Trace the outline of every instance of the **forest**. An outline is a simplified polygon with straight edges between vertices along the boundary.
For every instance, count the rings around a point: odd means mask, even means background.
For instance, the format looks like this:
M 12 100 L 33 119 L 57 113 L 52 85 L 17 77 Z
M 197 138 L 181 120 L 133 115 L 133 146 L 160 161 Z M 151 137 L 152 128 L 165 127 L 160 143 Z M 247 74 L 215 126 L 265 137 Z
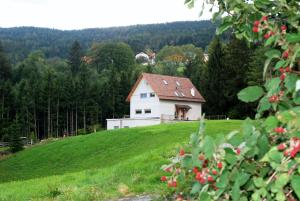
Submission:
M 156 52 L 166 45 L 176 45 L 193 44 L 198 47 L 205 48 L 213 38 L 216 27 L 211 21 L 188 21 L 186 22 L 176 22 L 161 24 L 138 25 L 122 27 L 100 28 L 66 31 L 54 29 L 31 27 L 0 28 L 0 40 L 11 62 L 16 63 L 26 58 L 28 54 L 35 50 L 41 50 L 47 58 L 58 57 L 63 58 L 67 58 L 70 46 L 75 40 L 79 42 L 83 50 L 86 51 L 94 42 L 123 42 L 129 44 L 133 51 L 137 53 L 149 48 Z
M 180 43 L 169 43 L 164 40 L 172 40 L 172 36 L 167 39 L 167 34 L 159 33 L 164 38 L 158 39 L 156 35 L 141 36 L 141 45 L 137 39 L 137 44 L 129 42 L 134 38 L 132 36 L 120 41 L 108 40 L 111 32 L 107 31 L 106 40 L 98 42 L 92 42 L 93 37 L 88 34 L 83 42 L 72 37 L 67 37 L 61 42 L 55 41 L 51 42 L 50 37 L 39 28 L 14 28 L 10 34 L 6 32 L 7 38 L 1 41 L 0 60 L 0 141 L 13 142 L 16 138 L 25 137 L 34 141 L 49 138 L 78 135 L 105 129 L 106 118 L 119 118 L 129 113 L 129 105 L 125 100 L 133 84 L 140 74 L 144 72 L 188 77 L 200 91 L 206 100 L 203 111 L 208 115 L 217 115 L 224 114 L 231 118 L 241 119 L 254 114 L 253 107 L 238 101 L 236 94 L 247 85 L 262 84 L 261 74 L 264 58 L 262 48 L 249 46 L 246 42 L 236 39 L 229 32 L 226 36 L 218 37 L 213 37 L 213 31 L 208 34 L 204 31 L 197 34 L 207 34 L 206 39 L 193 35 L 194 31 L 190 32 L 187 24 L 185 32 L 187 39 L 190 35 L 193 40 Z M 134 58 L 139 51 L 143 51 L 149 54 L 156 52 L 156 64 L 146 64 Z M 33 29 L 41 32 L 41 38 L 32 31 L 18 36 L 18 29 L 23 30 Z M 118 31 L 114 34 L 114 29 L 126 29 L 124 28 L 112 28 L 112 36 L 116 37 L 123 35 Z M 134 34 L 137 28 L 136 26 L 128 28 L 125 32 Z M 29 46 L 18 49 L 21 45 L 18 41 L 26 41 Z M 181 38 L 180 34 L 173 32 L 175 38 Z M 13 38 L 17 38 L 12 45 L 9 41 Z M 23 38 L 38 38 L 35 40 L 27 40 Z M 149 25 L 150 29 L 159 25 Z M 93 33 L 93 30 L 85 30 L 89 33 Z M 208 54 L 208 60 L 206 60 L 204 54 Z M 55 53 L 54 49 L 60 50 Z M 157 39 L 157 43 L 152 42 Z M 45 44 L 49 43 L 49 47 Z

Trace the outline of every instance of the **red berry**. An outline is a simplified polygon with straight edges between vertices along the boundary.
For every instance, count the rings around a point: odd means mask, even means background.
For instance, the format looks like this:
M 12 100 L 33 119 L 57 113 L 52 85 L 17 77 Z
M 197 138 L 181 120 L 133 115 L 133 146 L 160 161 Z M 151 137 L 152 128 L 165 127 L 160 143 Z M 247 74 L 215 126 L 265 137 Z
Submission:
M 182 201 L 183 199 L 184 198 L 180 195 L 178 195 L 176 199 L 178 201 Z
M 252 28 L 252 30 L 254 33 L 258 33 L 259 32 L 259 28 L 255 26 L 255 27 Z
M 199 171 L 197 167 L 194 167 L 193 170 L 193 171 L 196 175 Z
M 279 145 L 278 144 L 277 148 L 279 151 L 283 151 L 286 147 L 287 146 L 283 143 Z
M 282 25 L 281 27 L 281 31 L 286 31 L 287 29 L 286 25 Z
M 276 95 L 271 95 L 273 96 L 269 97 L 269 102 L 271 103 L 275 103 L 279 101 L 279 97 Z
M 268 19 L 268 17 L 267 16 L 263 16 L 261 20 L 263 21 L 267 21 Z
M 207 181 L 203 178 L 200 178 L 199 181 L 201 184 L 205 184 L 206 182 Z
M 167 172 L 172 172 L 172 168 L 170 167 L 169 167 L 164 170 Z
M 255 21 L 254 22 L 254 27 L 258 27 L 260 23 L 261 22 L 257 20 Z
M 284 153 L 284 156 L 288 157 L 289 155 L 289 151 L 287 149 Z
M 293 158 L 296 156 L 299 150 L 296 148 L 295 148 L 290 152 L 290 156 Z
M 199 156 L 199 160 L 204 160 L 205 158 L 206 157 L 202 154 L 200 155 Z
M 280 91 L 279 94 L 280 98 L 281 97 L 284 95 L 284 91 Z
M 162 176 L 161 179 L 162 183 L 163 182 L 167 181 L 167 177 L 166 176 Z
M 239 148 L 236 149 L 236 154 L 239 155 L 240 155 L 241 151 L 241 149 Z
M 218 174 L 216 170 L 212 170 L 212 174 L 215 175 L 217 175 Z
M 286 59 L 287 58 L 289 57 L 289 53 L 290 52 L 287 51 L 283 52 L 282 57 Z
M 223 165 L 222 162 L 218 162 L 217 167 L 220 169 L 222 169 Z
M 177 187 L 177 181 L 174 180 L 172 184 L 174 186 L 172 187 Z
M 274 132 L 281 134 L 285 132 L 286 132 L 285 128 L 281 127 L 278 127 L 274 129 Z
M 284 73 L 280 76 L 280 80 L 283 81 L 284 81 L 284 80 L 286 77 L 286 73 Z
M 285 72 L 291 72 L 292 71 L 290 67 L 286 67 L 285 70 Z
M 215 179 L 211 176 L 208 176 L 207 179 L 208 182 L 213 182 L 214 180 Z
M 185 152 L 184 149 L 180 149 L 180 151 L 179 155 L 182 156 L 186 153 Z
M 167 184 L 168 187 L 172 187 L 173 185 L 173 183 L 170 179 Z
M 286 72 L 284 71 L 286 70 L 282 67 L 280 67 L 279 71 L 282 73 Z
M 270 36 L 269 32 L 268 34 L 267 32 L 264 36 L 265 39 L 268 39 Z

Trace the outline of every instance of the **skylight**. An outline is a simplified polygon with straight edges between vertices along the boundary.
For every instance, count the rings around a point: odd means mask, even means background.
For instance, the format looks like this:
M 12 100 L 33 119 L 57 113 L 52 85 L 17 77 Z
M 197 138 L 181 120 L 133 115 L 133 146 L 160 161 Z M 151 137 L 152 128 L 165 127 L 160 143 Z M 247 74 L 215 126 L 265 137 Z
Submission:
M 165 80 L 163 80 L 164 84 L 167 85 L 169 83 Z
M 176 92 L 178 91 L 174 91 L 174 93 L 177 97 L 178 96 L 180 95 Z
M 180 86 L 180 84 L 177 80 L 176 82 L 177 86 Z
M 181 94 L 182 96 L 186 96 L 185 95 L 182 91 Z
M 194 96 L 195 96 L 195 91 L 193 87 L 191 90 L 191 95 Z

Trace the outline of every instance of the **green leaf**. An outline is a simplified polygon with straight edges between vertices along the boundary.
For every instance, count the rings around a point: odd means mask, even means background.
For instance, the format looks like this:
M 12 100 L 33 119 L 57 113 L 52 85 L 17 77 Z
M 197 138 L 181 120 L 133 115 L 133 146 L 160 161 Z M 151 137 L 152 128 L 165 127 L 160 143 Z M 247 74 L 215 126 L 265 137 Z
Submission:
M 271 104 L 268 99 L 267 97 L 263 97 L 260 101 L 259 103 L 258 112 L 261 112 L 259 113 L 269 110 L 271 108 Z
M 275 69 L 279 69 L 280 67 L 284 67 L 286 62 L 285 60 L 281 60 L 277 62 L 275 66 Z
M 296 34 L 286 34 L 286 38 L 287 42 L 294 43 L 300 42 L 300 34 L 298 33 Z
M 265 57 L 266 56 L 270 59 L 276 58 L 280 58 L 281 54 L 281 52 L 280 51 L 275 49 L 272 49 L 268 51 L 265 53 Z
M 263 187 L 264 185 L 265 187 L 265 183 L 264 180 L 260 177 L 255 177 L 253 180 L 255 186 L 259 188 Z
M 269 131 L 273 130 L 276 126 L 277 127 L 278 122 L 277 118 L 273 116 L 270 116 L 264 121 L 263 126 L 266 127 L 266 130 Z
M 191 193 L 191 194 L 195 194 L 199 192 L 200 192 L 201 188 L 201 184 L 199 182 L 195 182 L 192 188 Z
M 240 185 L 238 181 L 239 180 L 236 180 L 234 185 L 232 189 L 231 196 L 233 201 L 238 201 L 240 197 Z
M 216 33 L 218 35 L 220 35 L 231 27 L 232 23 L 227 21 L 228 22 L 224 22 L 217 28 Z
M 280 86 L 279 88 L 281 81 L 279 77 L 275 77 L 277 78 L 273 78 L 266 83 L 266 87 L 268 91 L 268 95 L 270 96 L 275 94 L 279 92 Z
M 237 159 L 236 154 L 226 154 L 225 159 L 229 164 L 233 165 L 238 161 L 238 157 Z
M 284 82 L 285 84 L 285 86 L 288 90 L 288 92 L 293 92 L 295 90 L 296 84 L 297 79 L 298 81 L 298 76 L 294 74 L 289 74 L 286 78 Z
M 182 165 L 184 167 L 190 169 L 193 167 L 193 161 L 191 156 L 186 156 L 183 158 Z
M 299 200 L 300 200 L 300 187 L 299 189 L 300 185 L 300 176 L 298 176 L 294 175 L 291 180 L 291 185 Z
M 199 199 L 197 200 L 206 201 L 212 201 L 211 197 L 210 196 L 207 192 L 201 192 L 199 196 Z
M 241 186 L 242 186 L 249 180 L 250 176 L 250 175 L 244 172 L 240 172 L 242 173 L 239 173 L 236 180 L 238 181 L 240 187 Z
M 265 43 L 264 47 L 265 45 L 265 47 L 270 45 L 273 44 L 276 38 L 274 35 L 270 37 L 270 39 L 269 37 Z
M 282 173 L 284 174 L 279 174 L 277 179 L 276 179 L 275 183 L 272 188 L 272 190 L 271 188 L 272 192 L 278 192 L 282 191 L 283 188 L 289 181 L 290 180 L 289 175 L 288 173 Z
M 262 96 L 264 92 L 262 88 L 258 86 L 251 86 L 249 87 L 248 87 L 242 90 L 238 93 L 238 97 L 241 101 L 246 102 L 253 102 L 257 100 Z
M 206 158 L 210 159 L 213 155 L 215 146 L 213 138 L 210 136 L 206 136 L 203 142 L 203 151 L 206 156 Z

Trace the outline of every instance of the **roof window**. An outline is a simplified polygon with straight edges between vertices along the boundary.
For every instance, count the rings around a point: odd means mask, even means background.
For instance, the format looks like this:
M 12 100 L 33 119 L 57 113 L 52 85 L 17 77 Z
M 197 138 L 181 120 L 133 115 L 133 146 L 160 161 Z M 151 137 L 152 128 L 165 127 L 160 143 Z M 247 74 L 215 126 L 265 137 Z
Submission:
M 180 95 L 176 92 L 178 91 L 174 91 L 174 93 L 177 97 L 178 96 Z
M 190 90 L 192 96 L 194 97 L 195 95 L 195 89 L 193 88 L 191 88 L 191 92 Z
M 163 80 L 164 84 L 167 85 L 169 83 L 165 80 Z
M 176 85 L 179 86 L 180 86 L 180 83 L 177 81 L 176 80 Z

